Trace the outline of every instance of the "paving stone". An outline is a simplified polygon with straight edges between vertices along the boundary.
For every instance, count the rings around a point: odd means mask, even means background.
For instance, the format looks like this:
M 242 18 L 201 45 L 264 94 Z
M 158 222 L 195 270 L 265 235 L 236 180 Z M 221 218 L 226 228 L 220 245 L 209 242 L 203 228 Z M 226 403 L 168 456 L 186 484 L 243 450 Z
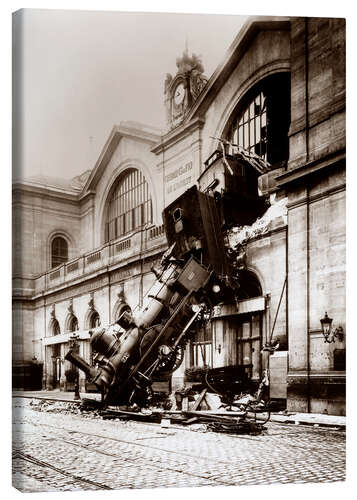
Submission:
M 343 481 L 345 477 L 345 432 L 331 430 L 284 425 L 279 423 L 269 423 L 265 432 L 258 436 L 236 436 L 206 432 L 196 432 L 172 426 L 168 432 L 163 433 L 161 427 L 137 422 L 105 421 L 97 419 L 84 418 L 79 414 L 38 412 L 24 400 L 17 399 L 13 415 L 13 440 L 14 448 L 44 463 L 45 467 L 17 458 L 13 460 L 13 484 L 21 491 L 75 491 L 100 489 L 101 485 L 113 489 L 239 485 L 252 485 Z

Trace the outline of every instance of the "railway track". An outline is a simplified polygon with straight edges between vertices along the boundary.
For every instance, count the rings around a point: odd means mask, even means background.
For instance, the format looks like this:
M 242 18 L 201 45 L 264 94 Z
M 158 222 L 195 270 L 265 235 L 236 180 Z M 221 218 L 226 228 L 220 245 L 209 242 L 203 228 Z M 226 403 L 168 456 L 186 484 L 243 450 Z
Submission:
M 136 425 L 116 426 L 114 422 L 103 427 L 90 420 L 83 419 L 85 429 L 79 427 L 79 416 L 72 422 L 53 416 L 50 420 L 31 418 L 26 418 L 22 433 L 20 451 L 14 454 L 14 471 L 25 477 L 24 484 L 26 488 L 26 478 L 43 482 L 45 491 L 62 490 L 114 490 L 124 488 L 149 488 L 158 486 L 169 487 L 177 484 L 181 486 L 224 486 L 241 484 L 245 479 L 244 474 L 255 474 L 264 469 L 268 482 L 280 480 L 281 472 L 273 469 L 271 474 L 268 463 L 264 460 L 260 465 L 260 444 L 266 447 L 266 439 L 244 436 L 234 436 L 235 445 L 224 437 L 209 433 L 202 450 L 200 443 L 192 445 L 185 431 L 182 436 L 187 444 L 175 446 L 180 440 L 180 433 L 174 438 L 168 437 L 188 429 L 171 426 L 169 430 L 158 430 L 158 424 L 146 423 L 138 440 Z M 280 425 L 280 431 L 267 434 L 267 441 L 272 440 L 271 445 L 281 436 L 294 435 L 292 441 L 288 441 L 287 461 L 291 462 L 290 469 L 285 467 L 282 472 L 289 478 L 290 470 L 304 466 L 305 458 L 301 456 L 301 451 L 311 449 L 313 462 L 319 463 L 313 444 L 310 445 L 306 432 L 311 435 L 321 435 L 322 429 L 304 429 L 305 438 L 302 443 L 295 438 L 303 431 L 289 425 L 291 432 L 283 433 Z M 217 438 L 231 447 L 235 460 L 230 460 L 229 448 L 226 453 L 210 452 L 217 446 Z M 239 440 L 252 442 L 252 449 L 247 456 L 245 451 L 249 445 L 242 445 L 242 452 L 234 453 Z M 295 465 L 296 457 L 292 448 L 299 454 L 298 466 Z M 336 454 L 335 445 L 331 443 L 331 451 Z M 199 437 L 194 433 L 191 438 L 195 440 Z M 29 482 L 26 490 L 31 491 Z
M 33 466 L 53 471 L 56 473 L 71 479 L 72 486 L 76 484 L 87 486 L 89 485 L 95 487 L 96 490 L 112 490 L 113 488 L 101 483 L 79 476 L 68 471 L 57 467 L 50 463 L 39 459 L 29 454 L 24 453 L 19 451 L 15 451 L 12 457 L 13 461 L 23 461 L 28 462 L 32 465 L 31 472 L 32 472 L 31 477 L 35 476 L 34 475 Z
M 110 437 L 100 434 L 75 430 L 55 427 L 49 424 L 44 425 L 57 431 L 71 432 L 71 441 L 62 436 L 57 436 L 50 441 L 65 443 L 73 447 L 84 449 L 89 452 L 94 453 L 116 459 L 120 458 L 127 464 L 137 465 L 136 458 L 124 457 L 121 454 L 108 452 L 89 445 L 86 445 L 73 439 L 75 434 L 82 436 L 91 437 L 113 442 L 117 442 L 123 444 L 157 451 L 163 453 L 199 460 L 203 462 L 211 462 L 213 467 L 218 462 L 221 464 L 231 465 L 229 461 L 218 460 L 215 458 L 204 457 L 183 452 L 134 441 Z M 145 466 L 153 471 L 157 470 L 160 471 L 164 470 L 168 472 L 176 472 L 183 476 L 211 481 L 212 485 L 223 486 L 231 486 L 236 484 L 236 483 L 219 479 L 210 479 L 204 475 L 190 472 L 179 467 L 171 467 L 163 462 L 157 464 L 153 463 L 151 459 L 146 460 L 141 457 L 141 462 L 146 462 Z M 101 489 L 113 489 L 108 487 L 101 485 Z M 91 481 L 86 481 L 90 484 L 94 483 Z M 81 479 L 76 477 L 76 480 L 83 480 Z M 39 459 L 38 464 L 42 463 Z
M 197 460 L 217 462 L 224 464 L 231 464 L 231 461 L 227 461 L 220 459 L 207 457 L 195 454 L 192 454 L 167 448 L 155 446 L 151 444 L 147 444 L 131 440 L 126 440 L 107 436 L 102 434 L 80 431 L 69 429 L 62 428 L 60 429 L 66 432 L 70 432 L 73 436 L 73 434 L 80 434 L 84 436 L 88 436 L 115 442 L 128 445 L 132 445 L 137 447 L 150 449 L 174 455 L 178 455 L 190 458 Z M 45 425 L 58 431 L 58 427 L 47 424 Z M 258 439 L 252 438 L 250 439 L 254 441 Z M 157 425 L 156 423 L 151 425 Z

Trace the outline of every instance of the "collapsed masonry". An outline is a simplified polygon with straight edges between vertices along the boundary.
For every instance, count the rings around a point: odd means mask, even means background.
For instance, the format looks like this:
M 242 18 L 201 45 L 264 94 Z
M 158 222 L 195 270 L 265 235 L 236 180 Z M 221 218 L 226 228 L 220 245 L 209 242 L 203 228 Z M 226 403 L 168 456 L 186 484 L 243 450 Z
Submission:
M 270 198 L 271 205 L 261 217 L 258 217 L 254 223 L 250 225 L 240 226 L 234 226 L 226 232 L 226 241 L 228 254 L 235 260 L 235 264 L 238 269 L 244 268 L 246 263 L 246 246 L 251 240 L 268 232 L 281 221 L 285 226 L 287 222 L 287 196 L 277 201 L 274 194 Z

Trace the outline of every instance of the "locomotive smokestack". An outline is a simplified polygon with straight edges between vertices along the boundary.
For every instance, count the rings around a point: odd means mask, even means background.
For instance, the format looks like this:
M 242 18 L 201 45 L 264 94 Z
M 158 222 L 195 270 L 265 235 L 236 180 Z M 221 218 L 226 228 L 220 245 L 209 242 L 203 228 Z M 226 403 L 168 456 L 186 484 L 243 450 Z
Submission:
M 96 369 L 92 367 L 80 356 L 72 350 L 69 350 L 65 356 L 65 359 L 69 361 L 74 365 L 83 371 L 90 379 L 94 379 L 97 377 L 98 373 Z

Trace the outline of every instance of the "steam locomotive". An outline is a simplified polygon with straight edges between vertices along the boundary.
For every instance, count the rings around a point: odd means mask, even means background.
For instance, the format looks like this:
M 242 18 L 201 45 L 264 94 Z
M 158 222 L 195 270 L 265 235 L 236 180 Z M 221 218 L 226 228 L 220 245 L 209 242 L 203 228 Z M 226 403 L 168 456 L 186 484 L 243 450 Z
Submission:
M 85 372 L 89 380 L 97 386 L 103 395 L 103 401 L 112 404 L 146 406 L 152 398 L 151 388 L 153 377 L 163 374 L 168 375 L 178 368 L 183 359 L 185 346 L 190 336 L 194 322 L 206 316 L 217 302 L 232 300 L 239 285 L 225 247 L 222 226 L 227 223 L 227 215 L 232 215 L 232 209 L 225 212 L 219 196 L 225 193 L 245 207 L 239 210 L 240 223 L 247 223 L 252 214 L 246 207 L 252 203 L 252 197 L 248 189 L 242 189 L 243 181 L 237 184 L 238 175 L 230 175 L 228 179 L 234 178 L 238 187 L 232 191 L 229 182 L 222 181 L 217 191 L 218 177 L 216 172 L 210 193 L 208 188 L 204 192 L 193 186 L 164 210 L 163 215 L 164 225 L 169 248 L 162 258 L 159 267 L 151 269 L 157 278 L 149 293 L 147 304 L 137 316 L 127 310 L 123 312 L 115 325 L 109 328 L 98 328 L 91 331 L 91 349 L 96 353 L 92 367 L 72 349 L 64 357 Z M 212 167 L 206 168 L 208 182 L 213 169 L 227 171 L 221 155 L 215 155 Z M 232 159 L 231 171 L 237 168 Z M 261 208 L 261 204 L 256 201 L 255 206 Z

